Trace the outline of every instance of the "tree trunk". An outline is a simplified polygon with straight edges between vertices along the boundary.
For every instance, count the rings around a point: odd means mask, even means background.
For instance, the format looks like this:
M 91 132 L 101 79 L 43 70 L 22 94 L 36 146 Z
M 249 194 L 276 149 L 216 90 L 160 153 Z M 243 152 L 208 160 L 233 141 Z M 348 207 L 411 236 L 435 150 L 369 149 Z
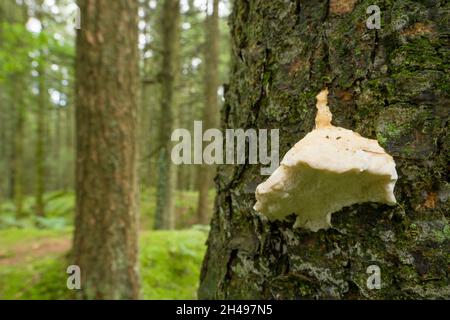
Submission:
M 47 92 L 45 82 L 45 66 L 44 59 L 45 61 L 43 50 L 40 51 L 38 70 L 38 80 L 39 94 L 37 107 L 36 120 L 37 124 L 36 129 L 35 164 L 35 211 L 37 216 L 44 216 L 44 203 L 45 181 L 45 148 L 44 148 L 46 121 L 45 122 L 47 105 L 46 100 Z
M 24 156 L 26 109 L 24 93 L 25 91 L 27 75 L 25 71 L 19 68 L 8 76 L 8 80 L 5 84 L 5 95 L 7 93 L 10 106 L 8 112 L 9 115 L 8 120 L 12 123 L 8 126 L 9 132 L 8 138 L 9 152 L 8 158 L 9 176 L 9 197 L 14 201 L 16 218 L 23 216 L 23 204 L 25 190 L 24 177 Z M 13 3 L 2 3 L 1 8 L 6 21 L 12 23 L 25 24 L 28 18 L 27 4 L 23 3 L 19 4 Z
M 204 130 L 217 127 L 219 121 L 218 116 L 219 112 L 217 91 L 219 82 L 218 77 L 219 34 L 218 0 L 210 0 L 213 10 L 212 15 L 206 17 L 205 25 L 206 37 L 206 42 L 204 56 L 205 60 L 204 69 L 205 103 L 203 113 L 203 126 Z M 203 165 L 198 172 L 199 195 L 198 199 L 197 216 L 199 222 L 205 224 L 209 223 L 210 217 L 210 208 L 208 196 L 209 191 L 212 185 L 215 169 L 216 168 L 208 165 Z
M 264 181 L 267 177 L 259 175 L 259 165 L 221 166 L 217 180 L 218 196 L 201 275 L 199 298 L 252 299 L 342 298 L 351 299 L 450 298 L 449 269 L 450 227 L 448 221 L 450 216 L 448 167 L 450 151 L 449 118 L 448 28 L 449 8 L 443 1 L 378 1 L 381 11 L 381 29 L 368 29 L 366 9 L 373 2 L 341 0 L 321 1 L 236 1 L 231 20 L 233 51 L 231 79 L 222 116 L 223 128 L 280 128 L 280 156 L 313 128 L 316 111 L 314 97 L 325 85 L 330 89 L 329 101 L 335 125 L 353 130 L 368 138 L 377 139 L 395 160 L 399 177 L 395 190 L 398 204 L 392 207 L 374 203 L 353 205 L 331 215 L 333 228 L 316 232 L 293 228 L 294 218 L 284 222 L 269 222 L 253 210 L 255 184 Z M 369 290 L 367 268 L 377 264 L 381 273 L 381 290 Z
M 3 200 L 7 198 L 7 194 L 6 192 L 8 185 L 8 178 L 9 174 L 7 168 L 7 161 L 8 157 L 7 146 L 7 126 L 4 124 L 0 130 L 0 173 L 4 178 L 0 183 L 0 207 L 3 201 Z M 6 124 L 8 121 L 8 116 L 9 112 L 7 110 L 4 103 L 0 103 L 0 122 Z M 0 84 L 0 101 L 5 101 L 6 98 L 4 94 L 4 89 Z M 0 40 L 1 42 L 1 35 Z
M 4 124 L 0 127 L 0 175 L 4 177 L 0 183 L 0 207 L 1 207 L 3 200 L 7 198 L 7 192 L 9 180 L 10 173 L 7 167 L 8 162 L 8 125 L 9 121 L 10 113 L 7 106 L 6 100 L 6 96 L 5 92 L 6 86 L 2 83 L 0 83 L 0 123 Z M 0 21 L 4 21 L 5 17 L 5 12 L 4 5 L 3 2 L 0 6 Z M 0 24 L 0 50 L 3 50 L 3 26 L 4 25 Z
M 175 224 L 174 209 L 174 199 L 176 183 L 176 168 L 171 160 L 171 134 L 175 126 L 174 108 L 175 104 L 175 85 L 177 81 L 179 58 L 179 35 L 180 5 L 179 0 L 165 0 L 163 5 L 162 18 L 162 27 L 163 59 L 161 74 L 161 95 L 160 128 L 158 140 L 160 146 L 158 165 L 157 205 L 155 215 L 155 229 L 173 229 Z
M 13 186 L 12 188 L 14 197 L 15 211 L 16 217 L 20 218 L 23 214 L 24 178 L 24 161 L 25 119 L 25 107 L 22 95 L 21 94 L 21 89 L 23 86 L 23 73 L 12 77 L 12 87 L 11 98 L 12 112 L 15 116 L 14 118 L 13 147 L 11 151 L 12 175 Z
M 65 144 L 66 150 L 69 150 L 69 152 L 73 152 L 74 148 L 74 110 L 72 94 L 70 94 L 68 100 L 67 106 L 65 109 Z M 68 165 L 63 178 L 64 182 L 64 190 L 67 191 L 72 189 L 74 184 L 74 159 L 70 158 L 67 163 Z
M 62 172 L 67 170 L 66 163 L 61 157 L 62 153 L 62 122 L 63 116 L 62 112 L 61 107 L 57 106 L 54 108 L 55 116 L 55 126 L 54 131 L 55 129 L 54 137 L 55 141 L 54 146 L 54 161 L 59 165 L 55 166 L 54 172 L 53 183 L 53 188 L 57 190 L 63 189 L 63 184 L 62 182 L 64 178 Z
M 139 148 L 142 158 L 139 163 L 139 167 L 140 187 L 149 188 L 154 180 L 152 175 L 156 173 L 156 169 L 150 156 L 151 150 L 149 144 L 149 138 L 154 136 L 153 132 L 155 127 L 152 124 L 153 116 L 158 113 L 155 109 L 154 104 L 151 99 L 155 96 L 152 91 L 152 86 L 156 84 L 145 80 L 152 78 L 151 71 L 155 69 L 152 66 L 152 57 L 147 57 L 146 54 L 148 51 L 147 47 L 150 44 L 146 42 L 141 53 L 142 55 L 141 61 L 142 65 L 141 78 L 141 93 L 139 109 Z M 145 13 L 141 20 L 145 22 L 146 26 L 142 32 L 150 37 L 152 36 L 151 20 L 152 16 L 150 13 L 149 1 L 145 1 L 140 4 L 140 8 Z M 156 78 L 151 80 L 156 82 Z
M 138 298 L 139 292 L 138 267 L 138 193 L 136 169 L 137 150 L 136 145 L 136 116 L 138 101 L 138 51 L 137 0 L 104 1 L 80 0 L 79 4 L 83 24 L 77 34 L 76 71 L 76 208 L 74 244 L 74 262 L 81 270 L 82 297 L 90 299 L 131 299 Z

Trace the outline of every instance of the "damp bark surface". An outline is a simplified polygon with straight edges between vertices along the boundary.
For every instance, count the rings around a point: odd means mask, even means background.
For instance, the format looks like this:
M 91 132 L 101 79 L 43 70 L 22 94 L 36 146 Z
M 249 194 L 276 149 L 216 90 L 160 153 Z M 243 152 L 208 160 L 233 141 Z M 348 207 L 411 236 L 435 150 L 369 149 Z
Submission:
M 215 180 L 217 195 L 198 294 L 200 299 L 297 299 L 306 298 L 327 299 L 417 299 L 450 298 L 450 209 L 449 164 L 450 152 L 449 119 L 449 34 L 450 4 L 444 1 L 376 1 L 381 10 L 381 30 L 366 28 L 367 8 L 373 1 L 250 1 L 235 1 L 230 20 L 233 50 L 230 82 L 226 87 L 226 101 L 222 111 L 222 128 L 280 128 L 280 155 L 284 154 L 314 127 L 315 110 L 315 96 L 325 85 L 330 89 L 329 101 L 334 125 L 350 129 L 365 137 L 378 140 L 381 146 L 394 157 L 399 178 L 394 191 L 398 204 L 392 207 L 375 203 L 359 204 L 344 208 L 332 216 L 332 228 L 315 232 L 293 228 L 295 216 L 283 222 L 271 222 L 253 210 L 255 187 L 268 177 L 259 175 L 260 169 L 257 165 L 221 165 Z M 370 290 L 367 286 L 367 267 L 377 264 L 381 271 L 381 290 Z

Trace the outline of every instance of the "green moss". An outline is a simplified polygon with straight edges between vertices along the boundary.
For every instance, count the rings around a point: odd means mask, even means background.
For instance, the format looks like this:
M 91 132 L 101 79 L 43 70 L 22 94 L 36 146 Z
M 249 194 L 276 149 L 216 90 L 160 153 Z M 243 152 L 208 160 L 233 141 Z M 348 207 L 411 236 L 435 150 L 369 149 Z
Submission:
M 437 230 L 436 232 L 435 230 L 435 234 L 434 234 L 437 240 L 437 241 L 442 242 L 447 241 L 445 240 L 450 240 L 450 225 L 447 224 L 443 229 L 442 231 Z
M 443 62 L 436 48 L 436 43 L 433 43 L 430 39 L 421 37 L 420 38 L 416 38 L 402 46 L 394 50 L 391 54 L 391 61 L 394 72 L 402 71 L 402 70 L 418 68 L 423 69 L 433 69 L 440 68 Z

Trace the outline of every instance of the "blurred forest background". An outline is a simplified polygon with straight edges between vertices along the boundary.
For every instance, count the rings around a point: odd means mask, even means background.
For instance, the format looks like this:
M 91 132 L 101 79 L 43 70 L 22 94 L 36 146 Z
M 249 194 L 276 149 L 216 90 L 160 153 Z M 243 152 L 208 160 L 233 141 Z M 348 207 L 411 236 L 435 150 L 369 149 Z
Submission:
M 71 246 L 75 206 L 75 51 L 77 5 L 71 0 L 1 0 L 0 5 L 0 177 L 0 299 L 67 298 L 72 294 L 66 287 L 66 265 L 61 256 L 66 255 Z M 138 0 L 138 6 L 140 91 L 138 109 L 138 142 L 139 146 L 138 173 L 140 193 L 140 260 L 143 298 L 195 298 L 214 196 L 211 168 L 191 165 L 174 166 L 162 151 L 174 127 L 192 129 L 194 120 L 203 120 L 204 126 L 212 127 L 217 125 L 219 110 L 224 97 L 222 84 L 226 82 L 229 53 L 229 41 L 227 19 L 230 4 L 224 0 Z M 83 15 L 79 26 L 83 29 Z

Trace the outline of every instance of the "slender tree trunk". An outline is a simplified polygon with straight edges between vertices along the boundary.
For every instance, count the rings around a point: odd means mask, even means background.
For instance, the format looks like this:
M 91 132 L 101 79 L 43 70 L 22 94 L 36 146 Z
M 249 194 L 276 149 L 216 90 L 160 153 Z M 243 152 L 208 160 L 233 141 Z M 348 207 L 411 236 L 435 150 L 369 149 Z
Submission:
M 293 228 L 294 218 L 284 222 L 269 222 L 251 208 L 255 202 L 253 191 L 256 184 L 268 178 L 260 175 L 260 167 L 255 165 L 220 166 L 218 181 L 218 197 L 202 271 L 198 298 L 256 299 L 341 298 L 355 299 L 450 298 L 449 271 L 450 219 L 448 166 L 450 153 L 449 118 L 448 28 L 449 10 L 443 1 L 377 1 L 382 17 L 380 30 L 366 28 L 366 9 L 373 1 L 272 1 L 236 1 L 230 22 L 233 46 L 232 71 L 222 119 L 224 128 L 280 128 L 280 156 L 313 128 L 315 113 L 315 96 L 325 85 L 330 89 L 329 101 L 335 125 L 351 129 L 367 137 L 377 139 L 395 159 L 399 178 L 395 190 L 398 205 L 391 207 L 374 203 L 354 205 L 332 215 L 332 228 L 315 232 Z M 367 268 L 377 264 L 381 273 L 381 290 L 369 290 Z
M 68 101 L 68 105 L 65 109 L 65 147 L 68 152 L 73 152 L 74 148 L 74 111 L 73 100 L 72 95 L 69 95 Z M 67 169 L 64 175 L 64 189 L 65 191 L 74 189 L 74 160 L 70 157 L 67 164 Z
M 177 81 L 179 58 L 179 35 L 180 5 L 179 0 L 165 0 L 163 5 L 162 18 L 162 30 L 163 58 L 161 76 L 161 99 L 159 143 L 162 145 L 159 154 L 158 166 L 157 205 L 155 215 L 155 229 L 171 229 L 175 226 L 174 208 L 175 204 L 174 199 L 176 184 L 176 168 L 171 160 L 171 134 L 175 126 L 175 85 Z
M 205 23 L 206 41 L 204 56 L 205 60 L 204 70 L 205 100 L 203 119 L 203 124 L 204 130 L 217 127 L 219 119 L 218 97 L 217 93 L 219 81 L 218 76 L 219 37 L 219 31 L 218 0 L 210 0 L 213 10 L 212 15 L 206 17 Z M 212 185 L 215 168 L 204 164 L 198 172 L 199 196 L 197 211 L 197 218 L 200 223 L 207 224 L 210 219 L 210 212 L 211 208 L 208 197 L 209 191 Z
M 45 178 L 45 150 L 44 146 L 46 133 L 45 130 L 46 124 L 45 117 L 46 119 L 47 97 L 47 93 L 45 81 L 45 60 L 43 51 L 41 50 L 39 59 L 38 72 L 38 80 L 39 92 L 36 119 L 37 124 L 36 127 L 36 133 L 35 166 L 35 211 L 37 216 L 44 216 L 45 212 L 44 206 Z
M 0 184 L 0 207 L 4 198 L 5 200 L 8 196 L 7 192 L 9 180 L 10 173 L 7 167 L 8 161 L 8 125 L 9 121 L 10 113 L 7 106 L 6 99 L 6 86 L 0 82 L 0 123 L 2 123 L 0 130 L 0 174 L 3 178 Z M 3 2 L 0 6 L 0 21 L 5 21 L 5 10 Z M 3 42 L 3 29 L 0 23 L 0 50 L 2 50 Z
M 138 71 L 138 25 L 137 18 L 138 0 L 103 1 L 95 0 L 80 0 L 79 5 L 81 12 L 82 24 L 77 36 L 76 75 L 76 191 L 77 196 L 74 243 L 74 263 L 81 268 L 82 297 L 92 299 L 133 299 L 139 297 L 138 256 L 138 209 L 136 116 L 138 101 L 139 78 Z
M 11 104 L 12 106 L 12 114 L 14 114 L 13 148 L 12 148 L 10 157 L 12 166 L 12 186 L 16 217 L 20 218 L 23 214 L 24 179 L 24 142 L 25 136 L 24 132 L 25 126 L 25 108 L 23 98 L 21 94 L 21 89 L 23 85 L 22 75 L 12 77 L 12 90 L 11 94 L 12 100 Z
M 147 147 L 149 143 L 149 137 L 151 136 L 148 131 L 151 131 L 148 119 L 145 118 L 150 117 L 148 98 L 149 94 L 148 85 L 144 83 L 141 86 L 141 95 L 139 107 L 139 144 L 139 148 L 143 155 L 148 155 L 149 151 Z M 140 184 L 145 187 L 149 185 L 149 181 L 151 181 L 151 172 L 149 171 L 150 163 L 150 159 L 146 159 L 139 163 L 139 170 Z M 143 64 L 145 65 L 147 64 L 146 59 L 144 59 Z
M 141 185 L 145 187 L 150 188 L 155 180 L 154 175 L 156 178 L 156 168 L 154 165 L 153 157 L 149 156 L 151 153 L 154 145 L 150 143 L 150 137 L 155 137 L 155 132 L 158 126 L 152 125 L 154 121 L 154 118 L 158 113 L 159 106 L 152 101 L 156 97 L 154 88 L 158 83 L 158 79 L 153 79 L 154 82 L 150 83 L 144 80 L 151 78 L 152 76 L 152 64 L 154 57 L 148 57 L 145 55 L 148 48 L 149 43 L 146 43 L 143 51 L 142 60 L 142 78 L 141 87 L 142 85 L 141 93 L 139 125 L 140 131 L 140 149 L 144 160 L 140 164 L 140 169 Z M 143 20 L 146 24 L 146 27 L 143 31 L 146 35 L 151 36 L 153 35 L 152 24 L 152 13 L 150 8 L 149 10 L 149 1 L 145 0 L 141 5 L 144 15 Z
M 22 71 L 17 71 L 8 78 L 7 92 L 10 106 L 8 111 L 10 121 L 8 142 L 9 146 L 8 166 L 10 171 L 9 176 L 9 197 L 14 201 L 15 207 L 15 212 L 17 217 L 21 217 L 23 213 L 24 179 L 24 154 L 25 132 L 26 110 L 24 94 L 27 91 L 23 89 L 27 86 L 25 84 L 26 74 Z M 27 5 L 24 3 L 18 4 L 9 2 L 0 4 L 5 18 L 10 23 L 14 23 L 25 24 L 28 18 Z
M 0 183 L 0 206 L 5 198 L 7 197 L 6 191 L 8 182 L 7 161 L 8 157 L 7 144 L 7 127 L 6 123 L 8 122 L 8 112 L 5 106 L 4 102 L 6 98 L 4 94 L 4 88 L 0 84 L 0 101 L 3 101 L 0 104 L 0 123 L 4 124 L 0 130 L 0 173 L 4 178 Z M 1 42 L 1 30 L 0 32 L 0 44 Z
M 60 165 L 55 166 L 54 173 L 55 171 L 55 175 L 53 188 L 59 190 L 63 187 L 62 181 L 63 179 L 62 170 L 66 170 L 66 163 L 62 161 L 61 156 L 62 152 L 62 125 L 61 127 L 62 119 L 62 109 L 58 106 L 53 110 L 56 114 L 55 129 L 55 137 L 54 158 L 55 162 Z

